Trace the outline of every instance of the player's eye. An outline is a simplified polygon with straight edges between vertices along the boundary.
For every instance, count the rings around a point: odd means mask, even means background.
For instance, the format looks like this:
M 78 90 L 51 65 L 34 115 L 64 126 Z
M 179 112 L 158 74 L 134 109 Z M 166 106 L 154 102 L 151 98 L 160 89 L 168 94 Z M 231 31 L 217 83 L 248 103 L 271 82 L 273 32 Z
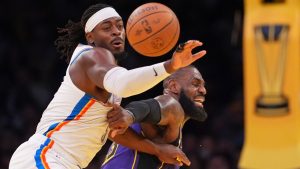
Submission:
M 200 85 L 200 83 L 193 83 L 192 85 L 196 87 L 199 87 Z
M 110 26 L 106 26 L 102 28 L 103 30 L 108 31 L 109 31 L 111 27 Z
M 123 24 L 118 24 L 117 27 L 120 31 L 121 30 L 123 29 Z
M 103 24 L 101 28 L 103 29 L 101 30 L 108 31 L 111 29 L 111 25 L 107 24 Z

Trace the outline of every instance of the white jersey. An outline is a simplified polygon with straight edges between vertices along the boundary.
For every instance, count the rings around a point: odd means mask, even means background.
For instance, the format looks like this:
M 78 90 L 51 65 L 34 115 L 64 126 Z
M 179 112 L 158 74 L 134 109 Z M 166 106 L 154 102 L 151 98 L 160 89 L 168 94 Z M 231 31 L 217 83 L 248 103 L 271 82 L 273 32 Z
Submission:
M 90 50 L 93 47 L 85 45 L 79 45 L 75 50 L 73 54 L 64 79 L 60 87 L 56 93 L 53 99 L 43 113 L 41 120 L 37 127 L 36 134 L 41 134 L 47 137 L 43 145 L 41 145 L 40 149 L 36 151 L 36 157 L 42 157 L 43 153 L 47 153 L 47 150 L 52 148 L 57 151 L 58 151 L 74 161 L 82 168 L 87 166 L 106 141 L 108 133 L 107 112 L 112 108 L 101 102 L 94 99 L 93 97 L 77 88 L 72 81 L 69 74 L 69 68 L 83 52 Z M 120 104 L 121 99 L 113 95 L 112 94 L 108 102 Z M 43 158 L 35 160 L 41 160 L 42 163 Z

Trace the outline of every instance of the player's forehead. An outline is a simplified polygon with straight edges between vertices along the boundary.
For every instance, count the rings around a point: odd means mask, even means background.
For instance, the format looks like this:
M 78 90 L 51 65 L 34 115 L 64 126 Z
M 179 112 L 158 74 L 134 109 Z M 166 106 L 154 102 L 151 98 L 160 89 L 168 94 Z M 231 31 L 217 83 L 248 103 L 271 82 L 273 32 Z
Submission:
M 198 69 L 195 68 L 195 67 L 191 67 L 187 69 L 185 73 L 185 75 L 189 81 L 198 81 L 202 83 L 204 83 L 204 80 L 201 74 Z
M 200 78 L 202 78 L 202 76 L 198 69 L 194 67 L 188 67 L 184 70 L 186 71 L 184 72 L 186 76 L 192 76 Z
M 114 8 L 110 7 L 106 7 L 98 11 L 91 16 L 90 17 L 87 21 L 85 25 L 85 31 L 86 33 L 90 32 L 96 27 L 100 25 L 102 24 L 100 23 L 106 22 L 110 20 L 111 21 L 115 20 L 116 18 L 120 19 L 121 17 L 116 11 Z

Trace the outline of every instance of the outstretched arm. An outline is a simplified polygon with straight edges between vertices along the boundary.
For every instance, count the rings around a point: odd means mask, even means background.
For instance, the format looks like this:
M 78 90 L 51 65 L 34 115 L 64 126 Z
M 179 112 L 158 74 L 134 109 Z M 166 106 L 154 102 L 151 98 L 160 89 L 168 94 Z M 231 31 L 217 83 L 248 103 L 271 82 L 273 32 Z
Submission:
M 135 149 L 139 151 L 157 156 L 161 161 L 167 163 L 181 166 L 182 164 L 183 163 L 189 166 L 190 165 L 190 161 L 182 151 L 181 149 L 172 145 L 166 144 L 156 144 L 144 137 L 138 134 L 130 128 L 128 128 L 124 134 L 120 134 L 113 137 L 109 136 L 111 140 L 117 143 L 132 149 Z M 178 160 L 176 159 L 180 159 L 180 161 Z
M 96 56 L 90 56 L 88 61 L 85 66 L 86 73 L 90 80 L 99 87 L 106 90 L 111 93 L 115 94 L 121 97 L 127 97 L 139 94 L 151 88 L 160 82 L 164 79 L 171 73 L 182 67 L 188 66 L 196 60 L 204 56 L 207 52 L 203 50 L 193 55 L 191 51 L 196 47 L 202 45 L 202 43 L 198 41 L 188 41 L 184 46 L 182 50 L 175 52 L 170 60 L 160 63 L 149 66 L 142 67 L 130 70 L 124 69 L 126 68 L 119 67 L 114 63 L 112 54 L 109 52 L 103 52 L 104 49 L 100 49 L 96 48 L 94 50 Z

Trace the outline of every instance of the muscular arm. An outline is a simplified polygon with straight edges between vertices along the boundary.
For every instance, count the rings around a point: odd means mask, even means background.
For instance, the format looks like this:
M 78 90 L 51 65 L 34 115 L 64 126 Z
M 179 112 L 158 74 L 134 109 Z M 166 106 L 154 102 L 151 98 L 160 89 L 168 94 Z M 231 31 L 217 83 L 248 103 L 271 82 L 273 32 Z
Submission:
M 156 145 L 151 141 L 143 136 L 136 133 L 132 128 L 128 128 L 124 134 L 120 134 L 113 137 L 111 137 L 111 132 L 109 135 L 109 139 L 119 144 L 120 144 L 129 148 L 138 150 L 138 151 L 150 154 L 155 155 L 159 153 L 158 151 L 159 151 Z
M 114 57 L 109 51 L 103 48 L 97 47 L 94 48 L 90 51 L 85 53 L 84 56 L 80 57 L 81 62 L 80 69 L 85 73 L 80 73 L 85 78 L 89 78 L 84 81 L 89 81 L 96 86 L 107 91 L 107 92 L 112 93 L 121 97 L 127 97 L 139 94 L 151 88 L 160 82 L 164 79 L 171 73 L 182 67 L 189 65 L 196 60 L 202 57 L 206 54 L 206 51 L 201 51 L 195 54 L 191 53 L 192 49 L 198 46 L 202 46 L 202 43 L 198 41 L 188 41 L 184 46 L 183 50 L 179 52 L 174 52 L 172 59 L 161 63 L 129 70 L 123 68 L 116 65 Z M 86 84 L 80 84 L 84 86 Z
M 112 138 L 109 134 L 109 138 L 113 141 L 117 143 L 127 147 L 131 149 L 135 149 L 139 151 L 157 156 L 161 161 L 167 163 L 181 166 L 182 164 L 183 163 L 189 166 L 190 165 L 190 161 L 189 160 L 183 152 L 179 148 L 172 145 L 166 144 L 156 144 L 151 141 L 148 139 L 138 134 L 130 128 L 129 127 L 124 134 L 120 134 Z M 175 160 L 177 159 L 182 159 L 179 161 Z
M 161 119 L 159 123 L 156 125 L 167 125 L 172 124 L 184 119 L 184 112 L 179 102 L 171 96 L 169 95 L 161 95 L 155 98 L 159 103 L 161 111 Z
M 124 108 L 133 114 L 136 123 L 142 123 L 143 131 L 148 139 L 154 140 L 160 143 L 170 143 L 174 141 L 178 136 L 180 128 L 182 124 L 181 124 L 184 120 L 184 113 L 182 108 L 178 101 L 169 95 L 162 95 L 152 99 L 131 102 Z M 108 120 L 110 128 L 117 129 L 122 123 L 121 121 L 117 121 L 116 118 L 118 114 L 125 114 L 123 108 L 119 107 L 119 109 L 115 109 L 108 113 Z M 164 134 L 160 133 L 162 130 L 159 126 L 163 128 Z M 159 137 L 162 140 L 158 140 Z M 129 126 L 130 124 L 125 123 Z
M 95 48 L 91 51 L 86 53 L 87 56 L 81 57 L 86 61 L 82 62 L 83 64 L 83 69 L 86 73 L 87 76 L 93 84 L 102 89 L 104 89 L 110 93 L 112 93 L 121 97 L 128 97 L 134 95 L 139 94 L 151 88 L 166 78 L 169 74 L 165 68 L 170 67 L 171 63 L 169 62 L 165 62 L 148 66 L 138 68 L 134 69 L 128 70 L 122 67 L 117 66 L 114 60 L 114 57 L 109 51 L 102 48 Z
M 114 57 L 111 52 L 105 49 L 101 48 L 94 48 L 94 49 L 81 58 L 85 59 L 84 60 L 82 66 L 83 64 L 83 69 L 85 70 L 86 74 L 91 81 L 91 82 L 97 86 L 102 89 L 104 89 L 103 82 L 104 77 L 107 72 L 113 68 L 117 67 Z
M 170 96 L 162 96 L 157 98 L 158 101 L 153 100 L 139 101 L 135 102 L 135 104 L 131 104 L 130 108 L 131 111 L 135 111 L 137 113 L 141 113 L 146 112 L 147 115 L 142 117 L 146 117 L 154 113 L 156 114 L 157 112 L 156 108 L 159 107 L 159 116 L 162 110 L 162 117 L 160 121 L 156 122 L 162 125 L 167 126 L 167 130 L 168 134 L 165 134 L 162 139 L 159 143 L 169 143 L 174 141 L 178 137 L 180 124 L 184 117 L 183 112 L 178 102 Z M 175 164 L 179 161 L 173 160 L 177 157 L 182 156 L 179 159 L 185 158 L 185 156 L 178 147 L 166 144 L 155 144 L 151 141 L 155 140 L 157 133 L 154 133 L 158 130 L 154 130 L 153 137 L 150 136 L 146 138 L 144 136 L 136 134 L 130 127 L 122 134 L 116 135 L 112 137 L 111 132 L 109 136 L 111 140 L 126 147 L 150 154 L 155 155 L 161 160 L 170 163 Z M 118 129 L 118 125 L 125 124 L 119 120 L 115 119 L 115 117 L 127 111 L 118 106 L 108 113 L 108 117 L 109 127 L 112 129 Z M 188 159 L 184 163 L 189 164 Z M 153 129 L 152 127 L 147 129 Z M 146 122 L 142 124 L 147 124 Z M 152 123 L 151 125 L 156 125 Z M 175 113 L 171 112 L 177 112 Z
M 105 103 L 109 97 L 109 93 L 104 90 L 103 83 L 103 79 L 107 71 L 117 66 L 114 58 L 109 51 L 102 48 L 97 49 L 93 48 L 94 49 L 82 53 L 80 57 L 74 62 L 70 65 L 69 72 L 71 78 L 73 83 L 81 90 L 95 97 L 97 100 Z M 101 62 L 101 64 L 98 63 Z
M 169 143 L 173 141 L 178 137 L 179 131 L 181 124 L 184 120 L 184 113 L 182 108 L 178 101 L 169 95 L 161 95 L 154 99 L 143 100 L 139 101 L 134 101 L 128 104 L 125 108 L 125 110 L 121 107 L 114 109 L 108 113 L 107 118 L 108 116 L 109 127 L 112 129 L 117 129 L 123 126 L 128 126 L 127 120 L 120 121 L 117 117 L 121 114 L 126 114 L 126 110 L 132 113 L 134 117 L 136 123 L 140 123 L 144 126 L 143 130 L 147 138 L 154 139 L 158 138 L 157 136 L 161 135 L 163 139 L 157 142 Z M 159 134 L 160 129 L 156 125 L 163 126 L 166 134 Z
M 182 123 L 184 119 L 184 112 L 178 101 L 169 95 L 162 95 L 155 98 L 159 103 L 161 110 L 161 119 L 159 123 L 155 125 L 147 123 L 142 123 L 142 128 L 144 133 L 147 138 L 151 138 L 156 141 L 162 143 L 170 143 L 176 140 L 179 134 L 179 131 Z M 159 126 L 161 126 L 165 128 L 163 133 L 159 133 L 160 129 Z

